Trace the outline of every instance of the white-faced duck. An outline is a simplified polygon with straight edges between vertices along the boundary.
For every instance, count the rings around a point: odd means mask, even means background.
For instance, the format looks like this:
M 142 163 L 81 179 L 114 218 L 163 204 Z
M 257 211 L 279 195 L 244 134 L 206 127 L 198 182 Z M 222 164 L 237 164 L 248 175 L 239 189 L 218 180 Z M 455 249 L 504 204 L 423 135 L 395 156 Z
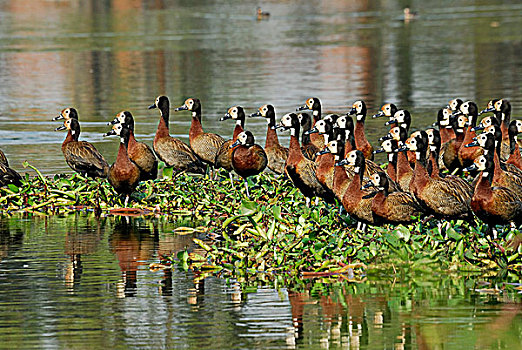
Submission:
M 137 165 L 140 170 L 140 180 L 144 181 L 149 180 L 153 180 L 157 178 L 158 170 L 158 161 L 151 147 L 144 143 L 136 140 L 134 132 L 134 119 L 132 113 L 128 111 L 119 112 L 110 124 L 114 125 L 119 123 L 124 125 L 128 130 L 127 154 L 131 161 L 132 161 Z
M 108 175 L 108 180 L 118 194 L 127 196 L 126 197 L 124 206 L 126 207 L 128 203 L 130 195 L 134 192 L 140 180 L 141 172 L 137 165 L 129 158 L 128 153 L 129 136 L 131 131 L 126 124 L 118 123 L 112 126 L 112 130 L 105 134 L 105 136 L 116 135 L 120 137 L 120 144 L 116 160 L 110 167 Z
M 204 132 L 202 125 L 201 104 L 200 100 L 196 98 L 188 98 L 183 105 L 175 109 L 175 111 L 187 110 L 192 112 L 192 121 L 189 133 L 189 139 L 191 148 L 202 161 L 210 166 L 212 171 L 214 170 L 216 157 L 218 151 L 225 141 L 224 138 L 217 134 Z
M 55 129 L 58 130 L 68 130 L 67 136 L 63 142 L 61 148 L 67 164 L 75 171 L 85 176 L 85 175 L 94 178 L 106 178 L 107 176 L 109 167 L 104 158 L 92 144 L 86 141 L 79 141 L 80 131 L 80 125 L 77 119 L 65 119 L 63 125 Z
M 268 125 L 267 129 L 265 147 L 265 151 L 268 157 L 268 168 L 276 174 L 283 174 L 285 171 L 285 163 L 288 156 L 288 148 L 282 146 L 279 141 L 276 129 L 276 114 L 274 106 L 270 104 L 266 104 L 258 108 L 257 112 L 251 114 L 250 117 L 262 117 L 266 119 Z
M 268 158 L 263 148 L 255 143 L 254 135 L 248 130 L 242 132 L 238 135 L 237 140 L 230 146 L 233 150 L 232 159 L 232 165 L 235 172 L 244 179 L 247 196 L 250 197 L 248 186 L 247 177 L 254 176 L 262 172 L 266 167 L 268 163 Z
M 170 103 L 168 97 L 164 96 L 158 96 L 154 104 L 149 106 L 149 109 L 159 108 L 160 114 L 160 118 L 153 144 L 154 150 L 159 159 L 163 161 L 167 167 L 172 167 L 174 171 L 179 172 L 187 171 L 188 172 L 203 174 L 205 173 L 205 169 L 201 161 L 190 147 L 182 141 L 169 135 L 169 125 Z

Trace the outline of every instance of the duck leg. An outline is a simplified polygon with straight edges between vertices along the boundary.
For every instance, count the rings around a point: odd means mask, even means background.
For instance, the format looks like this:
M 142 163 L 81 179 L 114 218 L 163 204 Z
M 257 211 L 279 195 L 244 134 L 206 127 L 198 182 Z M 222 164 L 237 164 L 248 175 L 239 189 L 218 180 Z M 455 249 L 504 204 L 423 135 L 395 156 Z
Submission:
M 250 197 L 248 185 L 247 179 L 245 177 L 244 182 L 245 185 L 247 196 L 250 200 Z
M 130 196 L 128 195 L 127 195 L 124 203 L 124 207 L 127 207 Z
M 232 188 L 234 187 L 233 176 L 232 172 L 229 172 L 229 177 Z
M 310 207 L 311 199 L 308 197 L 305 198 L 306 207 L 310 208 L 308 207 Z

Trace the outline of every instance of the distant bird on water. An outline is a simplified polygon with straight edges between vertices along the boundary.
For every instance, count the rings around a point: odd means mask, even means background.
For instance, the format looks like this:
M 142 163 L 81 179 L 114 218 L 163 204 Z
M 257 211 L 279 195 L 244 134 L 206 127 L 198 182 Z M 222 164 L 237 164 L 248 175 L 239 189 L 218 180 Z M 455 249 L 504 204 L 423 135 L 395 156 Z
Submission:
M 261 7 L 257 7 L 256 10 L 257 21 L 258 20 L 264 20 L 269 19 L 270 15 L 270 13 L 268 12 L 262 11 Z

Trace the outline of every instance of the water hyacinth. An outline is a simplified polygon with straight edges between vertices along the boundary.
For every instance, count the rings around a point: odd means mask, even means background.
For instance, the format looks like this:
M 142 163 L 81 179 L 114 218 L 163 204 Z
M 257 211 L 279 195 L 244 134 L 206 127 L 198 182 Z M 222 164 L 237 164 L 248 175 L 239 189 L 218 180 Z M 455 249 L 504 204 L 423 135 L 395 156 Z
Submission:
M 179 227 L 174 234 L 195 234 L 193 246 L 175 256 L 162 257 L 159 267 L 169 267 L 173 264 L 205 274 L 216 273 L 238 276 L 263 274 L 264 278 L 283 276 L 290 278 L 319 278 L 360 280 L 371 270 L 377 268 L 392 269 L 404 265 L 423 271 L 442 267 L 457 270 L 507 269 L 521 271 L 522 237 L 519 231 L 506 229 L 496 240 L 486 236 L 484 226 L 478 221 L 472 226 L 462 221 L 452 221 L 441 224 L 437 221 L 417 221 L 410 225 L 372 227 L 365 232 L 355 229 L 355 222 L 347 215 L 339 215 L 337 207 L 323 203 L 307 208 L 303 195 L 285 178 L 264 172 L 253 181 L 249 179 L 250 200 L 245 199 L 244 188 L 237 181 L 233 186 L 225 173 L 216 182 L 206 177 L 196 177 L 181 173 L 159 180 L 142 182 L 132 196 L 130 208 L 123 208 L 123 201 L 106 181 L 87 179 L 78 174 L 68 175 L 43 176 L 37 169 L 26 163 L 26 167 L 33 169 L 37 175 L 33 177 L 25 176 L 20 187 L 12 185 L 0 189 L 0 207 L 5 214 L 17 212 L 36 212 L 47 215 L 86 210 L 93 211 L 98 215 L 163 215 L 182 216 L 200 224 L 199 229 Z

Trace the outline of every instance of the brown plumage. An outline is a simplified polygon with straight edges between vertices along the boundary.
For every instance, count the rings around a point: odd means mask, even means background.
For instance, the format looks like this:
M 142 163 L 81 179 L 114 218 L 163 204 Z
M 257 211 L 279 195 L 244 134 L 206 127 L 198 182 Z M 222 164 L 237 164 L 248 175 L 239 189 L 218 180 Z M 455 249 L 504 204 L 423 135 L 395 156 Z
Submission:
M 367 112 L 366 104 L 360 100 L 354 102 L 350 111 L 348 114 L 356 116 L 356 120 L 354 132 L 355 141 L 357 149 L 363 152 L 365 159 L 373 160 L 374 156 L 373 151 L 373 147 L 366 138 L 364 126 L 365 121 Z
M 249 198 L 249 194 L 247 178 L 251 176 L 254 176 L 262 172 L 266 167 L 268 163 L 268 158 L 263 148 L 255 143 L 253 134 L 249 131 L 243 131 L 238 136 L 236 141 L 230 146 L 233 148 L 232 161 L 232 165 L 235 172 L 244 179 L 247 195 Z
M 495 166 L 492 153 L 478 157 L 469 170 L 480 170 L 479 179 L 475 187 L 473 196 L 471 202 L 471 206 L 476 216 L 488 225 L 488 233 L 492 231 L 494 225 L 504 225 L 514 222 L 517 226 L 522 224 L 522 202 L 518 196 L 511 190 L 505 187 L 499 186 L 493 186 L 493 177 L 496 166 Z
M 479 146 L 484 149 L 484 155 L 490 156 L 489 155 L 493 154 L 493 160 L 494 168 L 492 180 L 493 186 L 497 186 L 509 188 L 512 191 L 522 200 L 522 175 L 519 169 L 513 166 L 512 165 L 513 171 L 508 171 L 506 165 L 501 162 L 498 155 L 499 154 L 498 143 L 495 145 L 495 137 L 492 133 L 486 132 L 477 136 L 473 142 L 465 146 L 468 147 Z M 500 127 L 492 127 L 497 129 L 496 132 L 500 136 Z
M 480 130 L 484 130 L 486 129 L 491 130 L 492 127 L 498 127 L 500 131 L 500 135 L 496 136 L 500 143 L 500 159 L 504 161 L 508 159 L 510 154 L 511 149 L 511 145 L 510 140 L 508 134 L 508 138 L 504 139 L 502 133 L 502 129 L 499 122 L 495 116 L 488 116 L 483 118 L 479 124 L 474 129 L 475 131 Z M 471 142 L 471 140 L 468 142 L 464 142 L 464 144 Z
M 315 97 L 307 99 L 304 105 L 297 108 L 297 110 L 308 110 L 312 111 L 313 122 L 312 123 L 312 129 L 318 121 L 321 120 L 322 109 L 320 99 Z M 325 144 L 324 143 L 324 139 L 318 134 L 311 134 L 310 137 L 311 142 L 319 149 L 324 149 Z
M 312 197 L 320 197 L 331 204 L 335 202 L 333 193 L 319 182 L 316 175 L 316 163 L 303 156 L 299 142 L 300 123 L 298 117 L 295 113 L 289 113 L 282 117 L 280 127 L 291 130 L 289 152 L 285 168 L 288 175 L 294 184 L 306 198 L 308 206 Z
M 401 146 L 397 149 L 396 182 L 402 191 L 410 192 L 410 183 L 413 176 L 413 170 L 410 165 L 406 152 L 406 148 Z M 396 141 L 399 145 L 403 145 L 407 138 L 407 133 L 405 128 L 399 126 L 391 128 L 389 133 L 380 139 L 384 141 L 388 139 Z
M 313 143 L 312 143 L 310 134 L 308 133 L 312 126 L 312 120 L 311 116 L 307 113 L 297 113 L 298 117 L 300 121 L 302 130 L 301 137 L 301 147 L 302 151 L 306 158 L 311 159 L 309 160 L 315 161 L 317 156 L 317 152 L 321 150 Z
M 522 120 L 515 120 L 511 121 L 508 129 L 510 146 L 510 153 L 509 157 L 506 162 L 507 164 L 511 164 L 522 170 L 522 159 L 519 147 L 517 141 L 516 136 L 520 133 L 522 133 Z
M 199 99 L 195 98 L 188 98 L 183 105 L 175 109 L 175 111 L 188 110 L 192 112 L 192 121 L 189 133 L 190 146 L 199 158 L 210 166 L 215 167 L 216 154 L 225 141 L 223 137 L 214 133 L 207 133 L 203 131 L 201 120 L 201 103 Z
M 77 119 L 65 119 L 63 126 L 57 128 L 56 130 L 68 130 L 67 135 L 61 146 L 67 164 L 75 171 L 81 174 L 94 178 L 106 178 L 107 176 L 109 167 L 104 158 L 91 143 L 84 141 L 78 141 L 80 133 L 80 125 Z
M 413 177 L 410 183 L 410 192 L 432 213 L 437 217 L 448 219 L 463 219 L 471 222 L 473 218 L 470 206 L 471 194 L 462 191 L 460 187 L 452 183 L 431 178 L 426 168 L 426 159 L 425 154 L 428 147 L 428 137 L 425 131 L 415 132 L 406 142 L 406 145 L 410 150 L 415 151 L 417 157 Z
M 153 144 L 154 150 L 159 159 L 163 161 L 167 167 L 172 167 L 174 171 L 186 171 L 195 173 L 204 174 L 205 170 L 202 163 L 191 148 L 186 144 L 180 140 L 169 135 L 169 111 L 170 105 L 168 97 L 164 96 L 158 96 L 153 105 L 149 106 L 149 109 L 159 108 L 160 114 L 160 118 Z
M 21 177 L 18 172 L 11 168 L 9 166 L 8 160 L 3 151 L 0 150 L 0 186 L 4 186 L 9 184 L 13 184 L 17 186 L 21 186 Z
M 424 215 L 424 210 L 418 202 L 410 193 L 399 191 L 389 193 L 388 178 L 384 172 L 373 173 L 370 179 L 371 183 L 368 183 L 365 187 L 372 185 L 378 190 L 377 194 L 372 199 L 371 209 L 374 214 L 382 218 L 383 222 L 393 224 L 408 224 L 418 220 L 418 218 Z
M 382 219 L 374 214 L 371 208 L 373 198 L 369 197 L 373 192 L 362 189 L 362 182 L 365 169 L 365 159 L 363 153 L 357 149 L 348 153 L 346 158 L 336 164 L 334 176 L 334 191 L 337 197 L 342 198 L 342 204 L 347 213 L 358 221 L 365 224 L 376 225 L 382 224 Z M 348 165 L 353 169 L 354 175 L 350 180 L 342 165 Z
M 462 115 L 450 118 L 450 123 L 453 129 L 456 136 L 453 140 L 452 138 L 441 151 L 441 156 L 444 166 L 448 171 L 453 172 L 458 169 L 462 169 L 462 166 L 459 160 L 458 156 L 458 152 L 460 148 L 463 144 L 465 128 L 468 121 L 467 120 L 466 116 Z
M 474 102 L 470 101 L 466 101 L 460 105 L 459 111 L 456 112 L 452 115 L 456 116 L 461 114 L 466 116 L 468 121 L 465 129 L 464 130 L 464 137 L 462 143 L 464 145 L 470 143 L 476 135 L 475 129 L 477 121 L 478 113 L 478 107 Z M 478 156 L 482 155 L 483 151 L 481 148 L 470 148 L 461 146 L 458 150 L 458 156 L 459 162 L 461 167 L 469 167 Z
M 266 104 L 258 108 L 257 112 L 251 114 L 250 117 L 256 117 L 260 116 L 266 118 L 268 124 L 267 128 L 265 148 L 264 148 L 268 158 L 268 168 L 276 174 L 283 174 L 285 171 L 285 163 L 289 153 L 288 148 L 282 146 L 279 142 L 276 130 L 276 118 L 275 109 L 271 104 Z
M 120 138 L 120 144 L 116 161 L 110 167 L 108 175 L 108 180 L 118 194 L 125 195 L 126 197 L 125 206 L 127 205 L 129 197 L 135 190 L 140 180 L 141 172 L 137 165 L 128 157 L 127 150 L 129 141 L 130 129 L 124 124 L 119 123 L 114 125 L 112 130 L 105 135 L 118 135 Z
M 144 181 L 149 180 L 153 180 L 157 178 L 158 170 L 158 161 L 150 146 L 142 142 L 138 142 L 135 138 L 134 133 L 134 119 L 130 111 L 122 111 L 116 115 L 115 119 L 110 123 L 113 125 L 120 123 L 124 125 L 128 130 L 127 154 L 130 160 L 136 164 L 140 170 L 140 180 Z
M 224 116 L 220 118 L 220 121 L 231 119 L 236 120 L 236 124 L 233 133 L 232 138 L 224 142 L 218 150 L 216 155 L 215 164 L 216 168 L 222 168 L 230 173 L 233 169 L 232 164 L 232 157 L 233 149 L 231 148 L 232 144 L 236 141 L 239 134 L 244 131 L 245 117 L 244 109 L 240 106 L 235 106 L 229 108 L 227 112 Z

